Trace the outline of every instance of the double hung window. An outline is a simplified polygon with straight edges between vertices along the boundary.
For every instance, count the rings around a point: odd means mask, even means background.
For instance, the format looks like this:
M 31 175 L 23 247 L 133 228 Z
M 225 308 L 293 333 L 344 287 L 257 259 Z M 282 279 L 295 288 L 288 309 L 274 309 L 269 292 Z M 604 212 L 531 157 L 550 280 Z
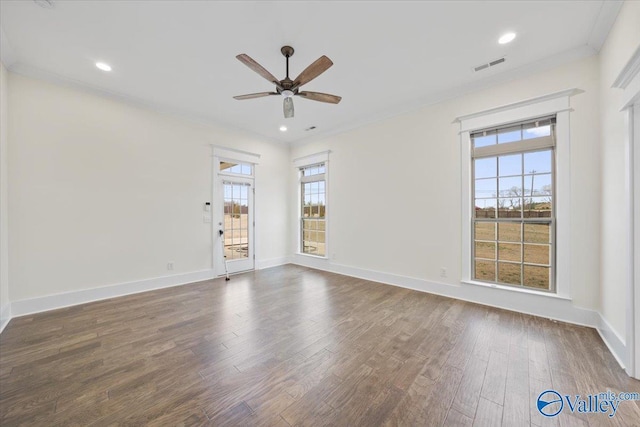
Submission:
M 472 280 L 554 292 L 555 257 L 555 116 L 536 119 L 491 129 L 470 132 L 471 145 L 473 189 L 471 193 L 473 210 L 472 219 Z

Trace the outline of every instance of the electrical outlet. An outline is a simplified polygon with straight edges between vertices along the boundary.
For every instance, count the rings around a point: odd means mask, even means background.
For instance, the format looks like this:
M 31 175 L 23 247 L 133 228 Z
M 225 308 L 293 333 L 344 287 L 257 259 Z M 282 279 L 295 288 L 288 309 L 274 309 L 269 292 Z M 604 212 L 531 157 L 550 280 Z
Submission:
M 447 269 L 443 267 L 440 270 L 440 275 L 442 278 L 446 278 L 447 276 Z
M 173 270 L 174 268 L 174 263 L 172 262 L 168 262 L 167 265 L 167 270 Z

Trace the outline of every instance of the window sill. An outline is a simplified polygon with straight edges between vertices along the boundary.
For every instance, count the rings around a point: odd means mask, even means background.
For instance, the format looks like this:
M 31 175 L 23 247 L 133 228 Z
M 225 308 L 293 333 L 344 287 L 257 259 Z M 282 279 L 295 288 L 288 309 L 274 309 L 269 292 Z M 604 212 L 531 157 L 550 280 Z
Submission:
M 508 286 L 496 284 L 492 284 L 488 283 L 470 280 L 462 280 L 460 283 L 469 285 L 478 286 L 509 291 L 526 294 L 541 296 L 558 299 L 564 300 L 571 301 L 571 298 L 554 293 L 538 291 L 530 289 L 524 289 Z
M 328 256 L 324 256 L 316 255 L 305 253 L 297 252 L 296 255 L 298 255 L 312 258 L 317 259 L 329 259 Z

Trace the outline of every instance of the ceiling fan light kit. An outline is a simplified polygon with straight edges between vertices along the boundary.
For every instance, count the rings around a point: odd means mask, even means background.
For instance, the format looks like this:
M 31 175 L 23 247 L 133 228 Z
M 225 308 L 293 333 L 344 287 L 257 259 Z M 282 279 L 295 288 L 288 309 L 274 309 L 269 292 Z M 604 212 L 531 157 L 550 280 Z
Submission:
M 340 96 L 317 92 L 305 91 L 299 91 L 300 87 L 314 79 L 324 72 L 333 65 L 332 61 L 324 55 L 307 67 L 296 79 L 292 80 L 289 77 L 289 58 L 294 54 L 294 49 L 290 46 L 283 46 L 280 51 L 286 59 L 286 76 L 283 80 L 279 80 L 258 63 L 246 54 L 237 55 L 236 58 L 264 78 L 276 86 L 276 92 L 264 92 L 235 96 L 234 99 L 241 100 L 270 96 L 271 95 L 280 95 L 284 97 L 283 104 L 284 118 L 290 118 L 294 117 L 294 111 L 293 96 L 300 96 L 310 100 L 334 104 L 338 104 L 341 100 Z
M 294 116 L 294 108 L 293 101 L 291 97 L 285 97 L 283 104 L 284 117 L 287 118 L 293 118 Z

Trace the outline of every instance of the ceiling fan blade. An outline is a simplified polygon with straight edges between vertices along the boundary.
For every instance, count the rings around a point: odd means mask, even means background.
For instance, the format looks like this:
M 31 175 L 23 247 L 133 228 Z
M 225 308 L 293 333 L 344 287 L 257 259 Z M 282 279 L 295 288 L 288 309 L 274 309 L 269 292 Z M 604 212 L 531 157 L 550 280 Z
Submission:
M 327 56 L 323 55 L 318 59 L 306 68 L 294 81 L 293 88 L 296 88 L 305 84 L 309 82 L 317 77 L 333 65 L 333 63 Z
M 328 94 L 316 92 L 306 91 L 303 91 L 296 94 L 307 99 L 328 103 L 337 104 L 343 99 L 339 96 Z
M 282 89 L 279 80 L 263 67 L 249 56 L 245 54 L 238 54 L 236 58 L 257 73 L 267 80 L 274 84 L 278 87 Z
M 280 95 L 276 92 L 262 92 L 260 93 L 246 94 L 244 95 L 234 96 L 234 99 L 239 100 L 251 99 L 263 97 L 271 95 Z
M 294 116 L 294 110 L 293 99 L 290 97 L 288 97 L 284 99 L 283 104 L 284 117 L 287 118 L 293 118 Z

